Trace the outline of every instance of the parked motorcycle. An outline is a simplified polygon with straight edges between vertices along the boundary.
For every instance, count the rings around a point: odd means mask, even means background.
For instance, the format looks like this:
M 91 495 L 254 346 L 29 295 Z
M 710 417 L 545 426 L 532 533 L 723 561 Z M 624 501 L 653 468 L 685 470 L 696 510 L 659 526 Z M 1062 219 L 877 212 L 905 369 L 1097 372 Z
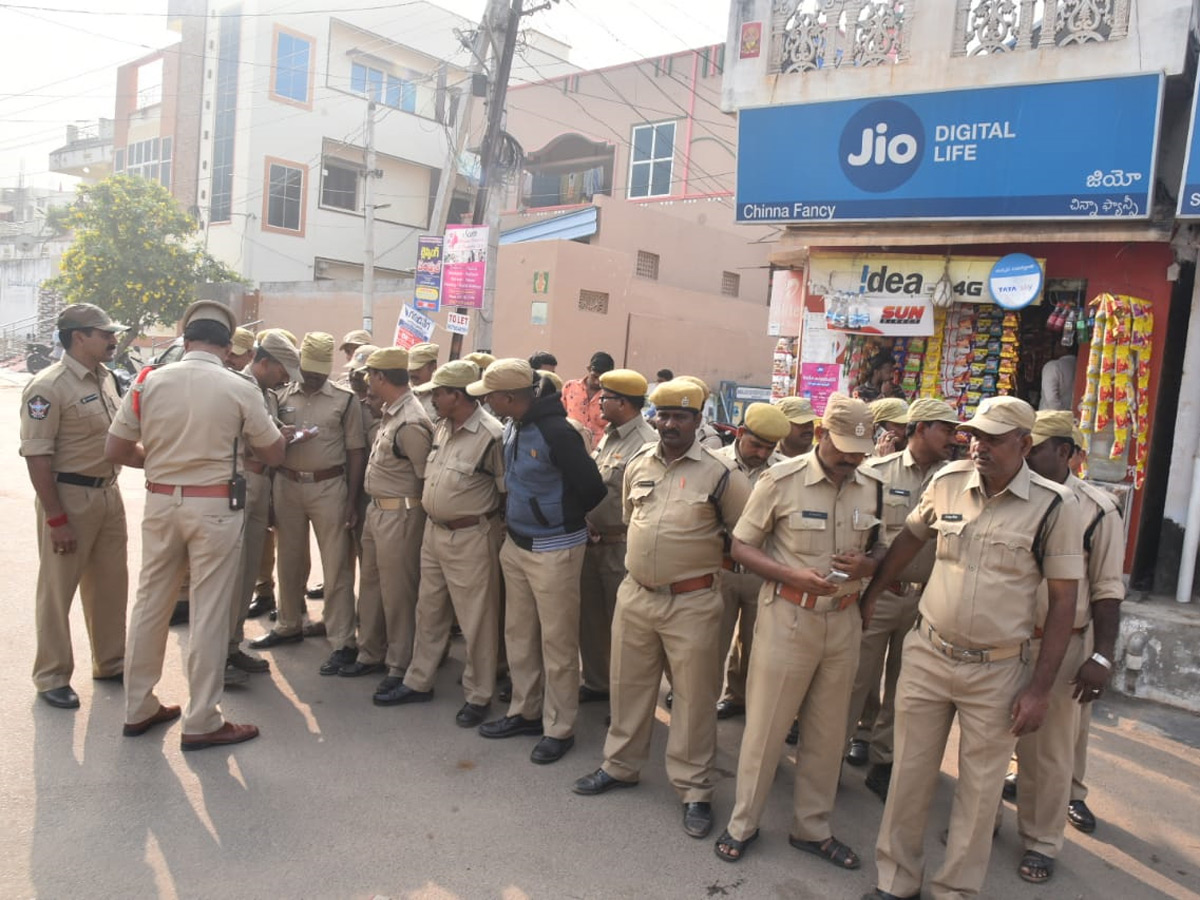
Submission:
M 27 343 L 26 369 L 30 374 L 35 374 L 50 366 L 54 361 L 52 354 L 52 348 L 48 345 L 36 342 Z

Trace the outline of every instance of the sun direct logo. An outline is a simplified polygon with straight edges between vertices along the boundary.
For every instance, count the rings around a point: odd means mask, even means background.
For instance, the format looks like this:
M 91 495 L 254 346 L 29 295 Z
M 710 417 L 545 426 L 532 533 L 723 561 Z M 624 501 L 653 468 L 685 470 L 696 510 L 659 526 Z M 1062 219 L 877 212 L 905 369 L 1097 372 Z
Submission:
M 906 104 L 893 100 L 882 100 L 867 104 L 851 117 L 843 130 L 839 144 L 839 163 L 847 179 L 859 189 L 873 193 L 884 193 L 895 189 L 910 179 L 922 162 L 925 144 L 925 129 L 918 115 Z

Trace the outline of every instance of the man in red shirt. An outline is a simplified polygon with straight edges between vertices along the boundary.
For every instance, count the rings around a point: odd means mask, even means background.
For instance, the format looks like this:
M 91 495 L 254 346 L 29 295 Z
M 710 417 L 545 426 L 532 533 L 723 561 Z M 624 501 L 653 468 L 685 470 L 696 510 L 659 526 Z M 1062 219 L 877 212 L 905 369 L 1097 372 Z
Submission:
M 562 389 L 562 402 L 567 412 L 568 417 L 585 425 L 593 433 L 593 446 L 597 446 L 603 436 L 607 422 L 602 416 L 600 405 L 600 376 L 614 369 L 616 365 L 611 355 L 603 351 L 598 351 L 591 357 L 585 378 L 565 382 Z

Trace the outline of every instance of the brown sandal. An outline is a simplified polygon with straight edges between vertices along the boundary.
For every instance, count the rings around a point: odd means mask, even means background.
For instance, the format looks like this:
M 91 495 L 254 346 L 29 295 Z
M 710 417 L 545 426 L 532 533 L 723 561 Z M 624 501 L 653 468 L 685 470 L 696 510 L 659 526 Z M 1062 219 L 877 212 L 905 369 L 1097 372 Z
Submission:
M 850 847 L 832 836 L 823 841 L 805 841 L 789 836 L 789 844 L 795 848 L 818 856 L 830 862 L 839 868 L 849 870 L 858 869 L 861 864 L 859 857 Z
M 740 861 L 744 855 L 747 847 L 759 837 L 759 830 L 757 829 L 744 840 L 733 839 L 728 830 L 725 830 L 715 843 L 714 848 L 715 854 L 723 860 L 732 863 Z

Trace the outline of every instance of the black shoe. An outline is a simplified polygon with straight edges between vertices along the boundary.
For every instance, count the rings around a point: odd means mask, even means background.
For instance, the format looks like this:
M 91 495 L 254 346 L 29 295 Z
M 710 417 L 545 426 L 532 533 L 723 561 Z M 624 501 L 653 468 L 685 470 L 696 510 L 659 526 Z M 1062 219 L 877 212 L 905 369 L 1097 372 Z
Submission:
M 461 626 L 456 623 L 451 626 L 449 634 L 451 639 L 460 638 L 464 635 Z
M 315 600 L 324 598 L 324 584 L 318 584 L 312 588 L 306 589 L 305 594 L 306 599 L 311 599 Z
M 1005 777 L 1002 792 L 1002 796 L 1004 800 L 1014 803 L 1017 801 L 1018 791 L 1018 772 L 1010 772 Z
M 380 694 L 388 692 L 394 689 L 403 682 L 403 676 L 393 676 L 389 675 L 382 679 L 376 687 L 375 693 Z
M 276 600 L 273 594 L 256 594 L 248 608 L 247 613 L 247 618 L 255 618 L 276 610 L 277 607 Z
M 227 657 L 227 665 L 232 666 L 248 674 L 260 674 L 269 671 L 270 665 L 267 660 L 249 655 L 240 648 Z
M 869 746 L 868 742 L 854 737 L 850 742 L 849 748 L 846 753 L 844 758 L 846 762 L 853 766 L 863 766 L 868 762 Z
M 900 896 L 877 889 L 862 896 L 861 900 L 920 900 L 920 893 L 904 896 Z
M 481 725 L 478 729 L 480 735 L 486 738 L 495 739 L 500 739 L 523 735 L 540 735 L 544 732 L 541 718 L 534 720 L 526 719 L 520 716 L 506 716 L 499 719 Z
M 673 689 L 666 694 L 664 700 L 664 704 L 667 710 L 671 710 L 673 706 Z
M 740 716 L 745 714 L 745 704 L 730 700 L 722 700 L 717 703 L 716 710 L 718 719 L 722 720 Z
M 1084 800 L 1071 800 L 1068 805 L 1067 818 L 1071 825 L 1082 832 L 1090 834 L 1096 830 L 1097 821 L 1094 815 L 1090 810 Z
M 337 675 L 344 677 L 361 677 L 367 675 L 385 671 L 387 667 L 384 663 L 364 663 L 356 660 L 355 662 L 343 666 L 338 670 Z
M 301 642 L 304 638 L 303 631 L 298 631 L 292 634 L 283 634 L 273 629 L 262 636 L 249 642 L 250 649 L 260 650 L 269 649 L 281 645 Z
M 378 691 L 373 696 L 373 703 L 378 706 L 388 706 L 432 701 L 434 691 L 417 691 L 401 683 L 388 691 Z
M 277 621 L 278 615 L 278 609 L 272 609 L 267 614 L 269 621 L 273 622 Z
M 892 771 L 892 763 L 872 765 L 865 779 L 865 786 L 878 796 L 885 804 L 887 799 Z
M 601 702 L 602 701 L 607 702 L 610 698 L 610 692 L 594 689 L 585 685 L 580 685 L 578 692 L 578 699 L 579 703 Z
M 685 832 L 691 837 L 699 839 L 707 837 L 711 830 L 713 822 L 711 803 L 707 802 L 692 802 L 683 804 L 683 824 Z
M 558 761 L 574 746 L 575 740 L 573 735 L 565 738 L 556 738 L 545 736 L 538 741 L 531 753 L 531 761 L 537 764 L 548 764 Z
M 617 788 L 629 788 L 637 786 L 638 781 L 626 781 L 614 778 L 602 768 L 598 768 L 595 772 L 577 779 L 572 786 L 572 791 L 577 794 L 587 796 L 598 795 Z
M 473 728 L 479 726 L 483 721 L 489 709 L 489 705 L 485 704 L 481 705 L 468 702 L 463 705 L 456 715 L 455 720 L 456 725 L 463 728 Z
M 505 678 L 497 684 L 497 700 L 502 703 L 507 703 L 511 702 L 512 692 L 512 684 L 510 678 Z
M 124 677 L 123 671 L 120 671 L 111 675 L 93 676 L 93 681 L 123 683 Z
M 172 626 L 187 624 L 189 620 L 190 601 L 178 601 L 175 606 L 168 624 Z
M 799 734 L 799 728 L 798 719 L 795 719 L 785 739 L 785 743 L 790 746 L 795 746 L 798 744 Z
M 68 685 L 40 692 L 39 695 L 43 701 L 53 707 L 64 709 L 74 709 L 80 706 L 79 698 L 75 691 Z
M 344 647 L 333 652 L 324 664 L 320 665 L 319 672 L 322 676 L 330 676 L 337 675 L 341 668 L 357 661 L 358 648 Z

